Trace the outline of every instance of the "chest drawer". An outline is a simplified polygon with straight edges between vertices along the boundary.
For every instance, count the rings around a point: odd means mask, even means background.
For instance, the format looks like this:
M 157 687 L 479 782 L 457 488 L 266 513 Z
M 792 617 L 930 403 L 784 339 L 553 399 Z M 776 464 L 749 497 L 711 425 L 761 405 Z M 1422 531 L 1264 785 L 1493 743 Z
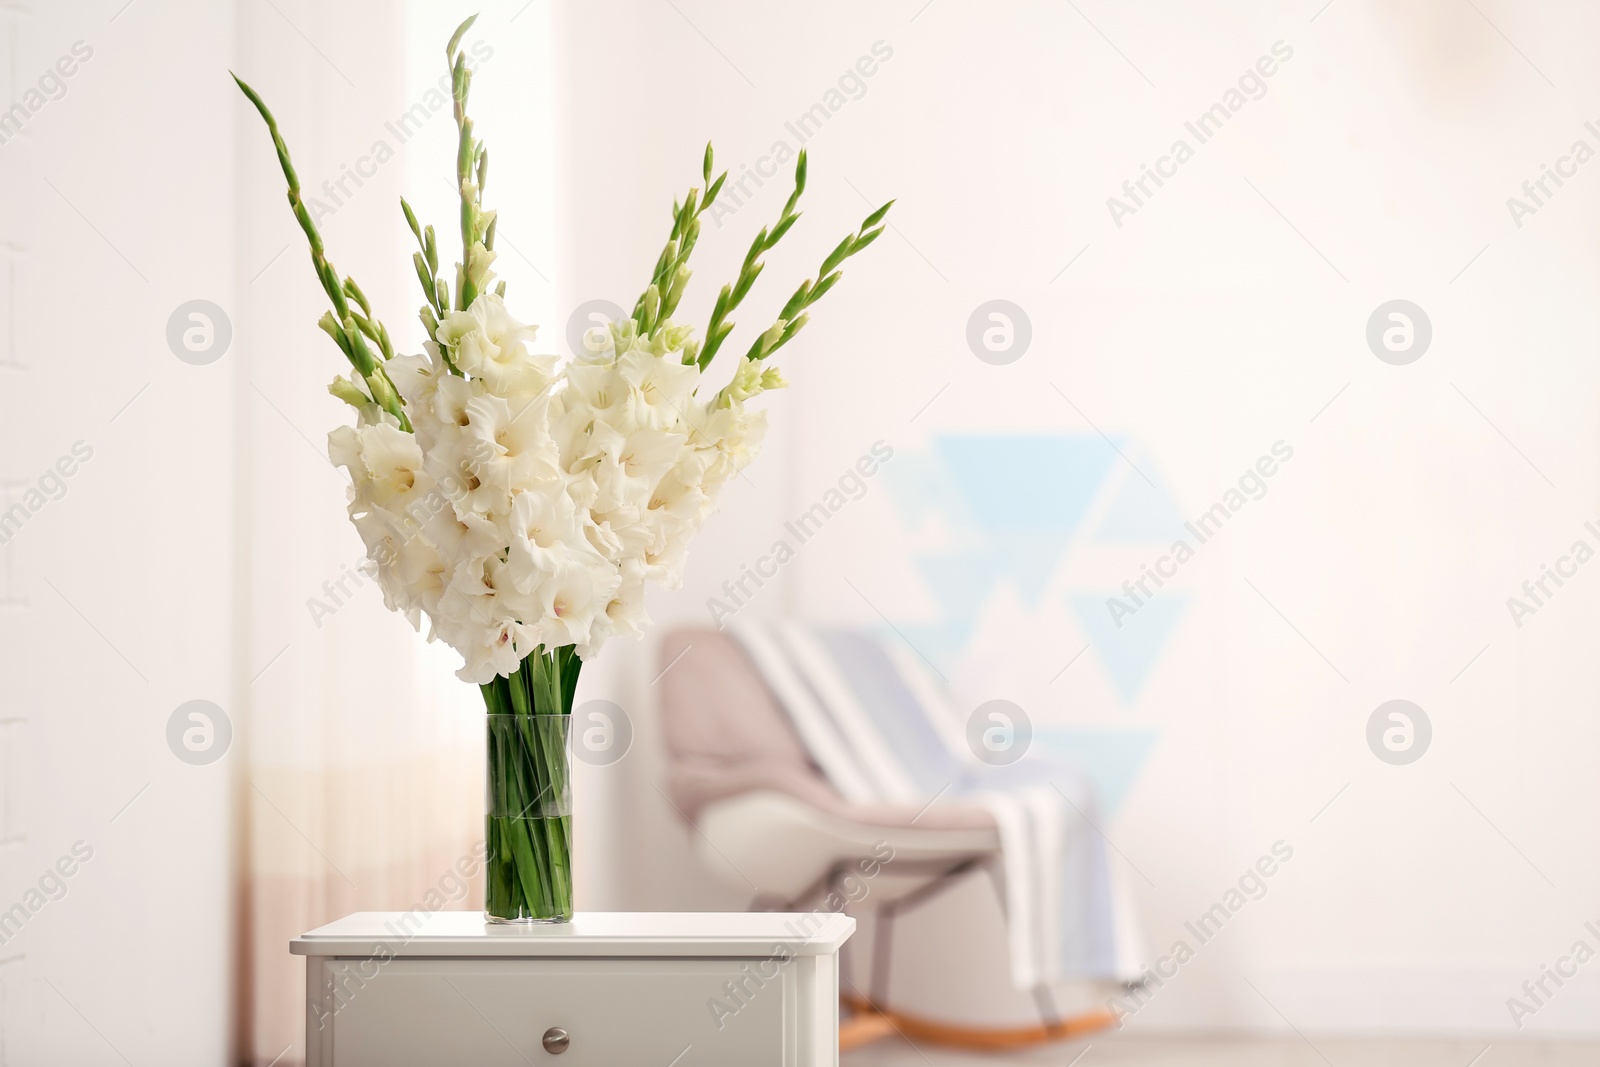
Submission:
M 308 1031 L 336 1067 L 438 1067 L 448 1063 L 481 1067 L 794 1067 L 798 1063 L 796 1034 L 797 960 L 783 964 L 771 959 L 481 959 L 425 958 L 366 959 L 324 958 L 313 967 Z M 569 1044 L 559 1055 L 546 1051 L 542 1039 L 552 1027 L 566 1031 Z

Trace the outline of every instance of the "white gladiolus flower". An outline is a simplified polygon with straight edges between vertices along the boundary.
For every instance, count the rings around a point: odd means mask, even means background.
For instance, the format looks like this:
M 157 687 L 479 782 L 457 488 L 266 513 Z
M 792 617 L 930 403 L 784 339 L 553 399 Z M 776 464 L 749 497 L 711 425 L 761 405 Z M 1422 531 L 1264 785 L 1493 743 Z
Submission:
M 398 356 L 387 362 L 386 369 L 397 391 L 410 409 L 415 409 L 428 403 L 441 380 L 451 376 L 437 357 L 437 345 L 429 341 L 427 355 Z
M 548 427 L 548 397 L 507 399 L 490 395 L 473 398 L 465 405 L 466 425 L 461 431 L 461 452 L 468 470 L 482 482 L 506 490 L 560 480 L 559 454 Z
M 726 480 L 749 464 L 754 458 L 765 435 L 767 424 L 765 412 L 747 413 L 741 403 L 736 402 L 731 407 L 718 409 L 708 413 L 701 427 L 704 432 L 704 443 L 716 450 L 716 457 L 708 468 L 702 483 L 710 491 L 720 487 Z
M 505 537 L 493 519 L 471 512 L 459 514 L 447 506 L 442 512 L 427 517 L 417 528 L 413 535 L 414 539 L 431 546 L 445 558 L 457 561 L 465 559 L 483 559 L 500 555 Z
M 544 613 L 541 626 L 546 642 L 552 647 L 574 644 L 587 644 L 590 639 L 590 630 L 597 613 L 602 612 L 620 583 L 620 575 L 602 560 L 599 565 L 587 565 L 577 561 L 565 564 L 539 587 L 537 596 Z
M 369 478 L 369 491 L 375 503 L 385 507 L 402 506 L 427 488 L 428 478 L 424 471 L 424 456 L 414 436 L 389 425 L 377 425 L 361 430 L 362 446 L 361 457 Z
M 595 480 L 598 491 L 594 505 L 597 510 L 608 510 L 648 501 L 650 493 L 661 478 L 675 463 L 686 440 L 685 435 L 656 430 L 639 430 L 627 437 L 597 419 L 589 439 L 588 453 L 581 462 L 582 470 Z
M 401 554 L 407 542 L 403 526 L 385 511 L 368 506 L 357 514 L 352 503 L 352 520 L 367 549 L 368 557 L 377 565 L 377 578 L 384 597 L 386 607 L 404 615 L 415 629 L 420 629 L 421 611 L 424 606 L 419 596 L 420 590 L 413 582 Z
M 508 676 L 516 672 L 523 657 L 531 653 L 537 646 L 537 641 L 530 638 L 526 627 L 509 619 L 503 619 L 490 628 L 485 639 L 464 649 L 457 646 L 466 659 L 466 664 L 457 674 L 461 680 L 480 685 L 488 682 L 497 676 Z
M 534 341 L 537 330 L 510 317 L 500 297 L 492 293 L 485 293 L 477 298 L 466 312 L 450 312 L 440 324 L 436 340 L 452 348 L 457 366 L 468 375 L 482 379 L 490 391 L 502 396 L 532 396 L 549 387 L 556 357 L 547 355 L 535 356 L 526 347 Z
M 574 503 L 564 491 L 543 492 L 523 490 L 514 497 L 508 521 L 509 529 L 508 557 L 514 584 L 522 593 L 530 593 L 554 572 L 583 537 Z
M 458 443 L 453 445 L 440 444 L 429 456 L 430 470 L 456 514 L 461 517 L 475 516 L 492 519 L 507 512 L 510 505 L 510 493 L 504 488 L 481 480 L 472 470 L 472 465 L 462 446 Z
M 613 421 L 626 421 L 634 398 L 630 385 L 618 372 L 614 362 L 600 363 L 571 364 L 566 371 L 568 393 L 567 402 L 570 409 L 613 416 Z
M 613 633 L 639 637 L 651 621 L 645 611 L 644 600 L 645 583 L 649 575 L 647 566 L 639 560 L 628 560 L 621 566 L 619 587 L 605 609 L 605 615 Z
M 681 455 L 675 468 L 662 477 L 653 490 L 648 505 L 649 510 L 683 520 L 692 519 L 710 501 L 702 487 L 706 472 L 717 456 L 712 450 L 697 450 Z
M 634 388 L 636 396 L 636 410 L 641 423 L 659 429 L 666 429 L 681 423 L 699 376 L 699 369 L 692 365 L 684 366 L 678 353 L 658 356 L 634 349 L 617 360 L 617 370 L 620 376 Z
M 399 510 L 431 486 L 432 481 L 424 469 L 424 455 L 415 437 L 388 422 L 356 428 L 342 426 L 329 434 L 330 457 L 335 464 L 349 469 L 357 500 Z
M 436 435 L 450 435 L 457 434 L 470 423 L 466 409 L 468 402 L 487 393 L 481 380 L 464 378 L 446 374 L 437 381 L 430 409 L 424 417 L 424 422 L 428 422 L 431 415 L 432 425 L 428 428 Z M 419 426 L 418 433 L 424 432 Z

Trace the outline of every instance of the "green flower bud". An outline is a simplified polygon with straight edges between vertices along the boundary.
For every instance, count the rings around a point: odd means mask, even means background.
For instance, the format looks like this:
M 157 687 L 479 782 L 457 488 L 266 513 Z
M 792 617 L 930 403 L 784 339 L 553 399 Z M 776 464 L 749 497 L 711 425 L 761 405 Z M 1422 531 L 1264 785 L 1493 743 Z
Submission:
M 780 318 L 766 331 L 762 334 L 759 343 L 759 358 L 769 352 L 782 338 L 786 322 Z
M 666 351 L 676 351 L 683 348 L 693 332 L 693 327 L 685 324 L 680 326 L 670 326 L 659 332 L 664 340 Z
M 723 408 L 731 407 L 733 403 L 743 401 L 761 392 L 762 368 L 756 362 L 749 360 L 741 360 L 730 383 L 719 393 L 717 406 Z
M 619 354 L 631 348 L 636 335 L 636 326 L 632 319 L 622 319 L 608 324 L 613 341 L 614 350 Z
M 347 347 L 341 336 L 341 331 L 331 311 L 324 313 L 318 321 L 318 326 L 343 348 Z
M 365 380 L 374 401 L 386 409 L 392 409 L 398 407 L 399 399 L 387 377 L 380 371 L 376 371 L 366 376 Z
M 666 304 L 670 307 L 675 307 L 680 300 L 684 290 L 692 274 L 686 264 L 678 268 L 670 282 Z
M 487 288 L 487 284 L 494 276 L 490 268 L 497 256 L 480 242 L 472 245 L 468 259 L 467 276 L 473 287 L 481 293 Z
M 785 340 L 792 339 L 810 320 L 809 313 L 803 313 L 791 322 L 786 332 L 786 336 Z
M 334 378 L 327 388 L 329 393 L 358 409 L 373 402 L 368 396 L 348 378 L 341 376 Z

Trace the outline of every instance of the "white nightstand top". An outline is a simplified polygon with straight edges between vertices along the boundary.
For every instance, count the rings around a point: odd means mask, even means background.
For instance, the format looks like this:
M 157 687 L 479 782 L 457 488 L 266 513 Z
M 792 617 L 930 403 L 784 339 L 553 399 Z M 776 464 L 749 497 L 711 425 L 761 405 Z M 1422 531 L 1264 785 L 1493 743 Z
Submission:
M 524 926 L 487 924 L 481 912 L 444 911 L 436 912 L 358 912 L 293 939 L 290 952 L 297 955 L 369 957 L 380 954 L 410 957 L 770 957 L 784 952 L 792 956 L 820 956 L 834 953 L 855 930 L 855 919 L 836 913 L 693 912 L 669 913 L 580 912 L 567 924 Z

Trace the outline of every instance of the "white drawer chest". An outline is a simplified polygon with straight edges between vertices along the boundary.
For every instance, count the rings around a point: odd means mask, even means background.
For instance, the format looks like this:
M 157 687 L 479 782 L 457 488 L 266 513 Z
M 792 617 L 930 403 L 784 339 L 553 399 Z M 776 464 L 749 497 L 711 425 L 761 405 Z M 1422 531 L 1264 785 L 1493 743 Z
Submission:
M 838 1063 L 838 950 L 856 927 L 853 918 L 831 913 L 578 913 L 570 924 L 526 927 L 487 925 L 478 912 L 364 912 L 349 916 L 293 940 L 290 951 L 307 958 L 307 1067 L 531 1067 L 821 1067 Z

